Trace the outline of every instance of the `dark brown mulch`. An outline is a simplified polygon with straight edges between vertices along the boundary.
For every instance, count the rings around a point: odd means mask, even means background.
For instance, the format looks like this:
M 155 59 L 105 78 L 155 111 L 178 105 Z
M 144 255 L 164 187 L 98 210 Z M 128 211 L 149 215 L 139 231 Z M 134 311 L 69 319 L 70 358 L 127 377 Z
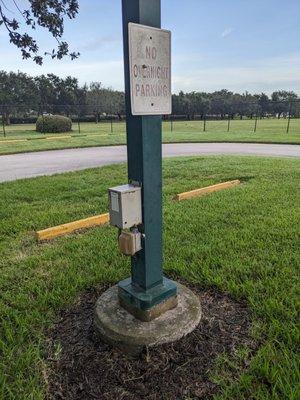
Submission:
M 50 333 L 49 342 L 48 367 L 49 371 L 48 382 L 48 399 L 84 400 L 95 399 L 113 400 L 166 399 L 171 400 L 187 398 L 194 399 L 210 399 L 218 390 L 218 386 L 209 379 L 211 369 L 217 357 L 222 354 L 233 355 L 240 346 L 247 346 L 254 351 L 255 345 L 249 335 L 251 320 L 246 304 L 242 302 L 235 302 L 229 296 L 214 289 L 204 291 L 193 287 L 200 297 L 203 310 L 203 318 L 197 329 L 179 342 L 150 349 L 136 359 L 130 358 L 111 348 L 99 340 L 93 332 L 93 310 L 96 299 L 104 289 L 98 291 L 94 289 L 86 292 L 73 307 L 61 313 L 60 318 Z

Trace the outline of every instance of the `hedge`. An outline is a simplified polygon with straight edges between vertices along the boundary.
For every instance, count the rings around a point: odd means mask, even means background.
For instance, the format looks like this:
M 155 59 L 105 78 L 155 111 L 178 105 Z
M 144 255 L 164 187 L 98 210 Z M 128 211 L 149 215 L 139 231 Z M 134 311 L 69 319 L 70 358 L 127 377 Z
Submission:
M 46 116 L 41 116 L 37 119 L 36 124 L 36 130 L 37 132 L 46 133 L 57 133 L 68 132 L 72 130 L 72 122 L 70 118 L 64 116 L 56 115 L 44 115 Z

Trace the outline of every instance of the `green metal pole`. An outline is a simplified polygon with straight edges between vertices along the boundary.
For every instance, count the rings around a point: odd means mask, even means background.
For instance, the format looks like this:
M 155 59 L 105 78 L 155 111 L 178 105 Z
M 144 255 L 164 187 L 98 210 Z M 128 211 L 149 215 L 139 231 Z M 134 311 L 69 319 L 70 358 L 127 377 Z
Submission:
M 122 304 L 126 303 L 137 310 L 146 311 L 175 296 L 177 292 L 177 287 L 175 283 L 163 277 L 162 229 L 162 116 L 133 116 L 131 112 L 128 26 L 129 22 L 161 28 L 161 5 L 160 0 L 122 0 L 124 48 L 125 88 L 127 136 L 128 182 L 142 187 L 142 197 L 143 225 L 139 228 L 143 236 L 142 245 L 143 249 L 131 258 L 131 278 L 119 283 L 119 297 Z

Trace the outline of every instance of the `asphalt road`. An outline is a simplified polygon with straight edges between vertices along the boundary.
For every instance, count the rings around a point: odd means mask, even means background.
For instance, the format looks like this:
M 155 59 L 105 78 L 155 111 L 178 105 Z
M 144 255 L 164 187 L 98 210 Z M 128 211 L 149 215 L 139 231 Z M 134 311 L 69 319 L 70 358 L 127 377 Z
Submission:
M 8 181 L 45 175 L 50 175 L 70 171 L 79 170 L 122 162 L 126 161 L 126 146 L 111 146 L 109 147 L 100 147 L 49 151 L 26 153 L 4 156 L 0 156 L 0 182 Z M 163 145 L 163 153 L 164 157 L 200 155 L 219 155 L 223 154 L 234 155 L 254 155 L 267 156 L 290 157 L 300 157 L 300 145 L 261 144 L 237 143 L 183 143 L 178 144 L 167 144 Z

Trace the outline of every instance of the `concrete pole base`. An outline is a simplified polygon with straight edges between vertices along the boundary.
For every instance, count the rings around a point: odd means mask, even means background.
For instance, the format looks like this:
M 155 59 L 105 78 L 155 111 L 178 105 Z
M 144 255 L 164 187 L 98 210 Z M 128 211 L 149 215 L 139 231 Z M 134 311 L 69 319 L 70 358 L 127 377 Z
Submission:
M 148 322 L 144 322 L 136 318 L 120 305 L 118 297 L 118 285 L 114 286 L 101 295 L 96 304 L 95 310 L 94 323 L 95 330 L 105 342 L 117 347 L 126 353 L 134 355 L 140 353 L 146 346 L 151 347 L 163 344 L 177 341 L 191 332 L 195 329 L 201 320 L 202 312 L 199 298 L 189 289 L 185 285 L 178 284 L 177 306 L 167 311 L 158 317 Z

